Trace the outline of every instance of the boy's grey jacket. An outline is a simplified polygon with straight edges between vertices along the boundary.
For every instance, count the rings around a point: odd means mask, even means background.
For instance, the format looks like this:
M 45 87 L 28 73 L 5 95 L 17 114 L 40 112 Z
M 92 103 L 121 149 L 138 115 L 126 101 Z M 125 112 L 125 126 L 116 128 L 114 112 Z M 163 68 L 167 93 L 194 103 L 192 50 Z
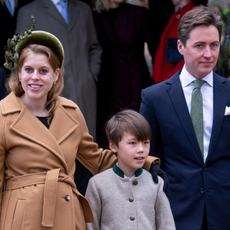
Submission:
M 87 224 L 87 230 L 139 230 L 175 230 L 175 226 L 168 199 L 163 191 L 163 181 L 160 177 L 158 184 L 155 184 L 150 173 L 144 170 L 140 176 L 131 178 L 123 178 L 117 175 L 112 169 L 109 169 L 99 174 L 98 174 L 90 179 L 86 193 L 86 197 L 89 201 L 92 209 L 95 221 L 94 223 Z

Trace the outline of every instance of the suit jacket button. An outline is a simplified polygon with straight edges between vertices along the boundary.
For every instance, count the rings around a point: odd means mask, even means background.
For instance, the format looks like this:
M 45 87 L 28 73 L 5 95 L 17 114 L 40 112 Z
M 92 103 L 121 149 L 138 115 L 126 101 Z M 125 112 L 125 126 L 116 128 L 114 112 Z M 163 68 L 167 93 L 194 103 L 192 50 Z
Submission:
M 133 196 L 132 198 L 131 196 L 129 199 L 129 202 L 133 202 L 134 200 Z
M 137 185 L 138 183 L 137 179 L 136 181 L 135 179 L 133 182 L 133 185 Z
M 200 191 L 202 194 L 205 192 L 204 188 L 201 188 Z
M 68 195 L 66 195 L 65 198 L 66 201 L 69 201 L 70 200 L 70 196 Z
M 203 169 L 205 171 L 207 171 L 208 167 L 206 166 L 204 166 Z
M 131 216 L 130 219 L 132 221 L 136 220 L 135 219 L 135 217 Z

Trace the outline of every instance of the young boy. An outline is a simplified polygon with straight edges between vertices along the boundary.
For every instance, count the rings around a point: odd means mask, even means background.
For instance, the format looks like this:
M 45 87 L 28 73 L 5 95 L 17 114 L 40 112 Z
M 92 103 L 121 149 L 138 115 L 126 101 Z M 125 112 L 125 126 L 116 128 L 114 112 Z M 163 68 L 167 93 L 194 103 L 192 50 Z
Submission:
M 163 191 L 163 180 L 158 176 L 159 182 L 155 184 L 150 173 L 142 168 L 147 157 L 150 149 L 151 129 L 146 119 L 140 114 L 132 110 L 124 110 L 113 116 L 108 122 L 106 126 L 106 134 L 109 142 L 109 146 L 112 151 L 117 154 L 118 163 L 113 168 L 96 175 L 90 179 L 86 193 L 86 197 L 89 201 L 92 209 L 95 221 L 94 223 L 87 223 L 87 230 L 175 230 L 175 226 L 168 199 Z

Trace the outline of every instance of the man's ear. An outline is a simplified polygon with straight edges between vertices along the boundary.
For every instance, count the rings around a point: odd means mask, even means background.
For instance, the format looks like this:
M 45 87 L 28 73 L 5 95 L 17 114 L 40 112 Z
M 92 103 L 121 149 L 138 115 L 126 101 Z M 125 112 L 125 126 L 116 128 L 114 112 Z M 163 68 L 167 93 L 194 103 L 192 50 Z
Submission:
M 179 39 L 177 42 L 177 46 L 178 50 L 182 56 L 184 53 L 184 48 L 185 48 L 183 44 Z
M 117 151 L 117 147 L 110 139 L 109 143 L 109 147 L 112 152 L 116 153 Z

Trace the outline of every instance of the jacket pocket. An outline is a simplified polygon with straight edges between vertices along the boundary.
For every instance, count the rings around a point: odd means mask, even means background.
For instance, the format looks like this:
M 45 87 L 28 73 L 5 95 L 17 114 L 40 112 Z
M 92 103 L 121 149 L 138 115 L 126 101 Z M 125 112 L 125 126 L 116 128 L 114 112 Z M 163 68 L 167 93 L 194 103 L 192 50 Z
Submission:
M 16 204 L 13 220 L 12 226 L 12 230 L 21 230 L 23 220 L 24 210 L 26 204 L 26 200 L 24 199 L 18 199 Z

